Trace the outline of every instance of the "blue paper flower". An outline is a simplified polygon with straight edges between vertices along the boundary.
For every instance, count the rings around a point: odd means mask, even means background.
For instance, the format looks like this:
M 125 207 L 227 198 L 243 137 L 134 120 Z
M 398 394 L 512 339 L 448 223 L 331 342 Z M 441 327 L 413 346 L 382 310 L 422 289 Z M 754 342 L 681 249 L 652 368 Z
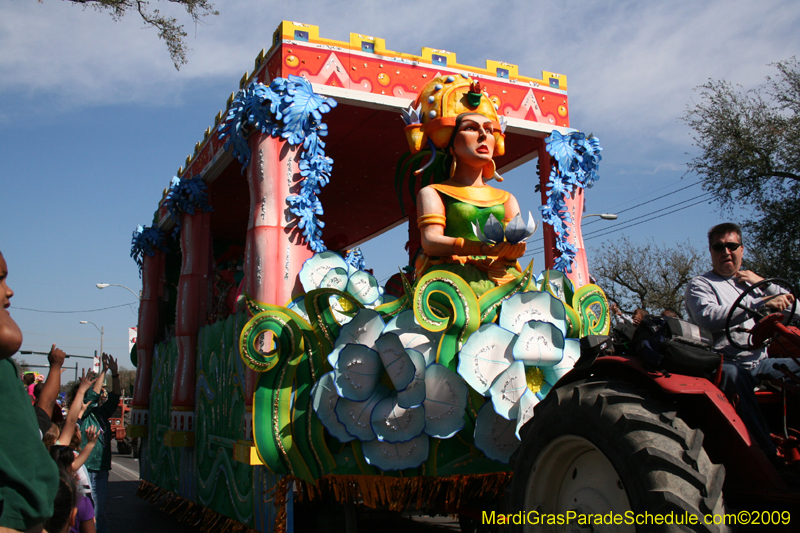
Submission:
M 599 178 L 597 170 L 601 161 L 599 139 L 592 136 L 588 138 L 582 132 L 573 132 L 564 136 L 559 131 L 554 131 L 545 139 L 547 152 L 553 156 L 557 165 L 551 171 L 547 185 L 547 203 L 539 208 L 544 221 L 552 225 L 556 236 L 556 247 L 562 254 L 556 261 L 554 268 L 563 272 L 571 272 L 572 264 L 577 252 L 575 246 L 568 242 L 569 233 L 565 224 L 572 221 L 570 213 L 565 208 L 565 200 L 571 196 L 577 188 L 589 188 Z
M 286 200 L 290 211 L 296 219 L 298 228 L 303 229 L 303 237 L 314 252 L 326 251 L 322 238 L 321 228 L 325 226 L 319 219 L 323 211 L 317 195 L 329 181 L 333 162 L 324 152 L 325 144 L 320 138 L 327 135 L 327 125 L 322 122 L 322 116 L 337 105 L 335 100 L 315 94 L 311 85 L 305 78 L 290 75 L 288 79 L 276 78 L 268 86 L 253 82 L 235 96 L 224 121 L 218 128 L 219 138 L 225 140 L 224 148 L 232 152 L 242 165 L 242 173 L 248 165 L 251 155 L 247 140 L 248 129 L 253 128 L 274 137 L 284 137 L 290 145 L 301 145 L 299 167 L 303 182 L 298 194 L 289 196 Z
M 153 257 L 157 251 L 168 252 L 165 242 L 165 236 L 163 231 L 159 228 L 138 226 L 132 236 L 132 245 L 130 255 L 138 265 L 140 277 L 142 273 L 144 255 Z
M 181 228 L 181 213 L 194 214 L 196 208 L 204 212 L 213 211 L 213 209 L 208 203 L 207 185 L 198 174 L 190 178 L 184 176 L 183 178 L 173 177 L 170 187 L 165 199 L 164 204 L 174 221 L 173 236 L 177 236 L 180 232 Z

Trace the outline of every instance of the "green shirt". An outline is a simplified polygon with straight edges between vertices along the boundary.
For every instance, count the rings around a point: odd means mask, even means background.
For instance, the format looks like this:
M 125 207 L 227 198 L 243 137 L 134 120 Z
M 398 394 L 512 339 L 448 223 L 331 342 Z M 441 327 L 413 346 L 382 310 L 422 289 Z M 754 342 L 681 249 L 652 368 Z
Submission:
M 20 380 L 15 366 L 10 359 L 0 360 L 0 526 L 18 530 L 25 530 L 43 522 L 52 515 L 54 501 L 59 482 L 58 468 L 42 442 L 35 413 L 29 397 Z
M 114 413 L 119 405 L 120 395 L 109 391 L 107 400 L 102 405 L 98 405 L 100 395 L 91 388 L 84 397 L 84 403 L 91 403 L 85 412 L 80 424 L 82 433 L 82 447 L 87 444 L 86 430 L 90 427 L 94 427 L 102 431 L 85 465 L 88 470 L 101 471 L 111 471 L 111 441 L 113 437 L 110 426 L 109 419 Z

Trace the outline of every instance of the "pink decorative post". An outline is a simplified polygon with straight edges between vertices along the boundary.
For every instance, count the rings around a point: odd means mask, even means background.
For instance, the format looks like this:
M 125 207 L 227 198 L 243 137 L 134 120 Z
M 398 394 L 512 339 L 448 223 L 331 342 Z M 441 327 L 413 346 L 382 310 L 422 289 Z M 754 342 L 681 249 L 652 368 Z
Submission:
M 584 208 L 584 188 L 577 188 L 565 202 L 571 216 L 572 222 L 567 224 L 569 231 L 569 242 L 576 247 L 576 255 L 572 265 L 572 272 L 567 274 L 576 289 L 589 283 L 589 277 L 587 257 L 582 236 L 582 231 L 581 227 Z
M 252 155 L 247 171 L 250 195 L 250 215 L 246 239 L 244 291 L 253 299 L 269 304 L 286 305 L 297 291 L 298 285 L 297 276 L 303 264 L 313 253 L 303 241 L 300 232 L 291 225 L 286 198 L 294 192 L 300 179 L 298 164 L 297 146 L 291 146 L 283 139 L 257 133 L 253 133 L 249 140 Z M 245 435 L 247 441 L 252 441 L 252 411 L 257 373 L 247 369 L 245 393 L 246 401 Z
M 177 446 L 192 446 L 194 441 L 195 418 L 196 355 L 197 335 L 200 327 L 205 324 L 206 319 L 209 289 L 210 241 L 210 213 L 197 210 L 193 215 L 185 213 L 181 215 L 181 232 L 182 268 L 179 282 L 175 332 L 178 348 L 178 357 L 173 387 L 170 431 L 165 440 L 166 445 Z
M 584 192 L 582 188 L 576 188 L 575 192 L 565 201 L 566 206 L 570 213 L 572 222 L 566 224 L 569 234 L 569 241 L 578 249 L 572 265 L 572 272 L 566 274 L 576 289 L 589 283 L 588 264 L 581 229 L 581 221 L 584 208 Z M 539 159 L 539 167 L 542 205 L 547 202 L 548 183 L 551 167 L 554 163 L 550 155 L 546 150 L 543 139 L 538 149 Z M 543 223 L 544 248 L 545 256 L 545 269 L 552 269 L 556 259 L 560 254 L 556 248 L 556 236 L 552 226 Z
M 151 382 L 152 357 L 156 332 L 158 325 L 158 306 L 164 290 L 164 279 L 165 257 L 164 252 L 156 251 L 154 256 L 144 255 L 142 273 L 142 295 L 139 308 L 139 316 L 137 334 L 137 356 L 138 360 L 131 414 L 131 424 L 126 431 L 133 437 L 147 437 Z
M 547 202 L 547 194 L 548 189 L 547 185 L 551 169 L 553 163 L 549 153 L 547 153 L 544 139 L 539 141 L 538 152 L 540 188 L 541 201 L 543 205 Z M 552 226 L 548 224 L 542 224 L 544 244 L 545 264 L 545 269 L 552 269 L 558 255 L 555 246 L 555 234 Z

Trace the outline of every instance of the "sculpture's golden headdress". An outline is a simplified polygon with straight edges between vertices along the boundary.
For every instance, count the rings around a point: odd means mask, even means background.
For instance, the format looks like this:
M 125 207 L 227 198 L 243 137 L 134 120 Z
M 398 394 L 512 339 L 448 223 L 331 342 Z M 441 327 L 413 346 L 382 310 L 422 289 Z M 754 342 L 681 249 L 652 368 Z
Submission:
M 456 118 L 465 113 L 478 113 L 494 121 L 495 155 L 501 157 L 504 153 L 504 132 L 495 106 L 479 85 L 469 78 L 453 75 L 436 77 L 424 87 L 408 112 L 404 112 L 404 117 L 407 123 L 405 130 L 410 149 L 413 154 L 417 153 L 425 147 L 429 140 L 439 149 L 445 148 L 450 142 L 456 123 Z

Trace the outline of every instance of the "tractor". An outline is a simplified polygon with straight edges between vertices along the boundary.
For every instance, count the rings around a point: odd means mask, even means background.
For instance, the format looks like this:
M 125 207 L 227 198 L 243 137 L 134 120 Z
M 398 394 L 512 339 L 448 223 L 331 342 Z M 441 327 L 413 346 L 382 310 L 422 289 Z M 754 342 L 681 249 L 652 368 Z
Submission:
M 800 379 L 786 370 L 787 380 L 763 385 L 755 393 L 778 450 L 778 459 L 770 460 L 752 438 L 730 401 L 717 386 L 722 358 L 698 356 L 690 360 L 675 358 L 656 367 L 636 350 L 635 342 L 626 345 L 611 337 L 590 337 L 583 339 L 580 361 L 536 408 L 534 416 L 521 431 L 522 445 L 516 454 L 514 476 L 507 493 L 514 524 L 520 524 L 523 531 L 647 531 L 656 530 L 731 531 L 738 527 L 768 525 L 774 530 L 798 531 L 797 520 L 790 512 L 800 510 L 800 494 L 795 473 L 799 472 Z M 764 315 L 742 304 L 746 295 L 772 282 L 793 292 L 790 283 L 772 278 L 752 286 L 738 298 L 727 317 L 726 332 L 730 340 L 732 310 L 741 307 L 759 321 L 750 332 L 749 344 L 738 348 L 757 348 L 769 343 L 769 355 L 798 358 L 800 354 L 800 328 L 789 325 L 796 307 L 796 300 L 788 316 L 778 313 Z

